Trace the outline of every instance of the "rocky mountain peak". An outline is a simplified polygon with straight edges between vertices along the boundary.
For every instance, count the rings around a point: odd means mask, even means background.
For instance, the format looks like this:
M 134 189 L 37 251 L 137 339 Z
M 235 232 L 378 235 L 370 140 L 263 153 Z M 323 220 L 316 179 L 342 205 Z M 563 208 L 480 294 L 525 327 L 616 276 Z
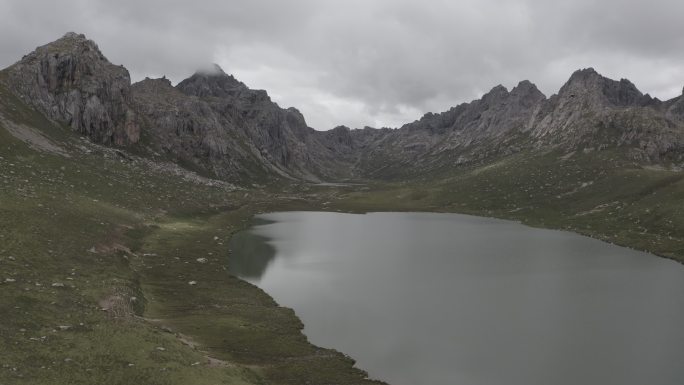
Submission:
M 95 42 L 89 39 L 83 34 L 78 34 L 74 32 L 69 32 L 59 39 L 44 45 L 38 47 L 32 52 L 24 56 L 15 66 L 23 64 L 30 64 L 40 60 L 47 55 L 52 55 L 56 57 L 64 56 L 77 57 L 81 60 L 86 61 L 111 63 L 106 59 Z
M 580 69 L 574 71 L 570 78 L 570 81 L 584 80 L 591 79 L 599 79 L 603 77 L 592 67 L 589 67 Z
M 576 98 L 589 101 L 597 106 L 601 106 L 607 104 L 620 107 L 639 106 L 649 104 L 653 99 L 649 96 L 642 94 L 632 82 L 626 79 L 622 79 L 618 81 L 607 78 L 601 75 L 592 68 L 587 68 L 574 72 L 566 84 L 560 89 L 559 96 L 565 99 L 572 98 Z
M 80 34 L 75 32 L 68 32 L 57 40 L 53 42 L 46 45 L 48 47 L 64 46 L 69 44 L 76 45 L 86 45 L 97 48 L 97 44 L 93 41 L 87 38 L 84 34 Z M 99 47 L 97 50 L 99 51 Z
M 523 80 L 515 87 L 510 91 L 502 85 L 498 85 L 493 88 L 478 101 L 474 101 L 473 106 L 479 106 L 483 108 L 490 108 L 500 104 L 510 105 L 510 108 L 518 108 L 527 109 L 546 99 L 545 95 L 532 83 L 527 80 Z
M 348 154 L 354 149 L 354 139 L 352 136 L 352 131 L 348 126 L 341 125 L 327 131 L 323 131 L 318 134 L 322 139 L 326 147 L 331 151 L 338 154 Z
M 328 131 L 331 133 L 348 133 L 352 130 L 347 126 L 343 125 L 339 125 Z
M 80 34 L 72 31 L 73 32 L 68 32 L 64 34 L 61 38 L 52 43 L 47 44 L 55 44 L 61 41 L 66 41 L 64 40 L 79 42 L 88 42 L 94 44 L 94 42 L 93 41 L 88 39 L 84 34 Z
M 169 79 L 165 77 L 153 79 L 148 77 L 146 78 L 134 84 L 133 84 L 132 88 L 149 92 L 153 92 L 157 93 L 168 92 L 172 90 L 177 92 Z
M 544 95 L 540 91 L 535 84 L 528 80 L 522 80 L 511 90 L 511 94 L 519 95 L 536 94 L 538 93 Z
M 486 93 L 482 96 L 481 100 L 485 102 L 498 100 L 508 97 L 509 93 L 507 88 L 500 84 L 491 89 L 490 91 Z
M 592 68 L 586 68 L 575 71 L 561 88 L 558 95 L 566 95 L 574 98 L 580 94 L 587 94 L 585 93 L 600 91 L 601 88 L 606 79 Z
M 51 118 L 65 123 L 78 132 L 99 143 L 123 145 L 138 142 L 140 134 L 136 115 L 129 106 L 130 75 L 125 68 L 110 63 L 102 54 L 97 45 L 82 34 L 70 32 L 59 39 L 38 48 L 7 69 L 7 84 L 10 89 L 31 105 Z
M 537 88 L 537 86 L 528 80 L 523 80 L 515 87 L 511 90 L 510 94 L 511 98 L 515 100 L 518 104 L 526 107 L 530 107 L 542 101 L 546 100 L 546 96 Z
M 63 36 L 63 38 L 85 38 L 85 35 L 76 33 L 76 32 L 71 31 L 66 33 Z
M 180 82 L 176 87 L 182 92 L 186 94 L 201 97 L 217 97 L 221 98 L 232 97 L 240 92 L 248 89 L 246 85 L 238 80 L 234 77 L 224 72 L 220 66 L 215 63 L 207 67 L 199 69 L 190 77 Z
M 196 74 L 202 76 L 206 76 L 211 77 L 215 76 L 219 77 L 226 76 L 231 76 L 226 74 L 224 70 L 217 64 L 213 63 L 208 66 L 204 68 L 198 68 L 195 73 Z

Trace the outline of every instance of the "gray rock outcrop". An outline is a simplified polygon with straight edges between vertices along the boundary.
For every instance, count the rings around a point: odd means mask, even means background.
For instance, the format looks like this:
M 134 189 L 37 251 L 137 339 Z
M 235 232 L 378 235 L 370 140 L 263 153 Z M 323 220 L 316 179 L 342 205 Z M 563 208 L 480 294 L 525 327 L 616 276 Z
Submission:
M 140 129 L 136 115 L 129 105 L 130 75 L 124 67 L 111 64 L 102 54 L 96 44 L 82 35 L 67 33 L 64 37 L 52 43 L 39 47 L 6 70 L 8 87 L 29 104 L 52 119 L 64 122 L 76 131 L 98 143 L 118 145 L 127 145 L 137 143 L 140 138 Z

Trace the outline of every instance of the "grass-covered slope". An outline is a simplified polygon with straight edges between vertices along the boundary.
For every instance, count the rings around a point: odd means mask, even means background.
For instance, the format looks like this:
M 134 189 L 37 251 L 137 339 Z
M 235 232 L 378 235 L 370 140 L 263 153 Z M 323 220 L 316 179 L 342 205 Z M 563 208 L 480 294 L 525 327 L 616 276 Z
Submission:
M 540 152 L 529 151 L 436 173 L 427 173 L 415 180 L 375 186 L 368 191 L 347 194 L 335 207 L 344 210 L 415 210 L 457 212 L 519 220 L 529 225 L 568 230 L 599 238 L 609 242 L 644 250 L 684 262 L 684 171 L 675 167 L 647 167 L 630 162 L 620 148 L 597 151 L 564 153 L 557 151 Z
M 311 346 L 301 332 L 302 324 L 290 309 L 278 307 L 270 297 L 257 288 L 230 275 L 225 269 L 230 235 L 247 224 L 255 210 L 277 209 L 288 204 L 258 191 L 245 191 L 220 182 L 210 181 L 172 165 L 152 161 L 94 145 L 40 116 L 0 87 L 0 313 L 0 384 L 290 384 L 313 383 L 348 384 L 365 383 L 364 373 L 352 367 L 353 361 L 339 353 Z

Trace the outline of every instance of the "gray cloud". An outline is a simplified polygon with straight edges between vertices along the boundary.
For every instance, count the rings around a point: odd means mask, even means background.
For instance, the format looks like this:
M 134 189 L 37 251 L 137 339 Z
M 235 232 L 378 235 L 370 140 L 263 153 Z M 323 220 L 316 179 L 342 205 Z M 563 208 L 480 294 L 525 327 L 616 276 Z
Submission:
M 110 61 L 127 66 L 135 81 L 147 76 L 167 76 L 176 82 L 214 61 L 251 87 L 266 89 L 280 105 L 298 107 L 316 129 L 328 129 L 338 124 L 353 126 L 396 126 L 415 119 L 428 111 L 440 111 L 477 97 L 499 83 L 511 88 L 521 79 L 533 80 L 547 95 L 556 92 L 575 69 L 591 66 L 610 78 L 629 78 L 643 91 L 664 99 L 680 95 L 684 81 L 684 40 L 684 2 L 673 0 L 632 1 L 628 0 L 579 0 L 560 2 L 537 0 L 442 0 L 420 1 L 394 0 L 298 0 L 204 1 L 134 0 L 107 1 L 83 0 L 47 1 L 5 0 L 0 5 L 0 66 L 7 66 L 35 47 L 55 39 L 67 31 L 81 32 L 97 42 Z

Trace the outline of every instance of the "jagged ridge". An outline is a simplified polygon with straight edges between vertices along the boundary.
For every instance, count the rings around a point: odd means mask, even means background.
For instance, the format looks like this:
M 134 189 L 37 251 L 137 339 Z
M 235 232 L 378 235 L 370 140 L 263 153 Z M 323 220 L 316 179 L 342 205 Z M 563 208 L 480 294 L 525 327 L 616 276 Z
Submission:
M 200 70 L 174 87 L 167 79 L 146 79 L 131 86 L 127 69 L 112 64 L 103 56 L 96 44 L 82 35 L 70 33 L 56 41 L 38 48 L 5 71 L 8 87 L 25 101 L 49 117 L 63 122 L 95 142 L 120 146 L 139 146 L 154 154 L 160 153 L 218 178 L 234 181 L 255 181 L 278 177 L 302 179 L 313 181 L 338 179 L 391 177 L 399 172 L 403 175 L 417 174 L 431 168 L 453 166 L 496 155 L 503 155 L 529 148 L 559 148 L 569 151 L 588 148 L 625 147 L 634 160 L 653 163 L 682 162 L 684 150 L 684 95 L 664 102 L 643 94 L 628 80 L 615 81 L 604 77 L 591 68 L 576 71 L 556 95 L 547 98 L 529 81 L 522 81 L 510 91 L 499 84 L 478 100 L 459 105 L 441 114 L 428 113 L 420 119 L 395 130 L 367 128 L 352 130 L 344 126 L 322 133 L 308 127 L 302 114 L 294 108 L 282 109 L 264 91 L 251 89 L 216 65 Z

